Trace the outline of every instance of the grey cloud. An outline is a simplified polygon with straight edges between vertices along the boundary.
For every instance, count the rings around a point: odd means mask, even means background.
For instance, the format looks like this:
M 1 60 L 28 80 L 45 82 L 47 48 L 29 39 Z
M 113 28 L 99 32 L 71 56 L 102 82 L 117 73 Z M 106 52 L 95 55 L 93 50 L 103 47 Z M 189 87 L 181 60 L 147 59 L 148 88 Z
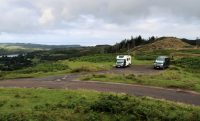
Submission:
M 28 33 L 28 35 L 33 34 L 51 34 L 56 31 L 56 36 L 62 35 L 69 36 L 69 33 L 75 32 L 80 33 L 79 36 L 82 36 L 89 40 L 96 37 L 89 37 L 89 34 L 85 34 L 84 31 L 97 33 L 98 31 L 100 36 L 104 36 L 110 39 L 109 34 L 113 36 L 118 36 L 120 39 L 119 34 L 122 34 L 122 36 L 129 36 L 131 33 L 148 35 L 153 34 L 163 35 L 164 34 L 171 35 L 169 34 L 183 35 L 187 33 L 187 29 L 192 29 L 188 36 L 195 36 L 193 33 L 197 34 L 200 30 L 199 29 L 200 10 L 199 6 L 200 2 L 199 0 L 0 0 L 0 32 L 9 33 L 19 34 L 23 34 Z M 70 35 L 71 39 L 74 35 Z M 179 31 L 182 29 L 184 31 Z M 173 28 L 173 31 L 170 29 Z
M 11 8 L 6 13 L 3 9 L 1 12 L 2 18 L 8 19 L 8 23 L 14 23 L 14 19 L 18 23 L 20 23 L 20 18 L 23 24 L 25 17 L 30 24 L 37 24 L 39 17 L 41 17 L 43 13 L 46 9 L 51 9 L 52 14 L 55 18 L 53 25 L 58 26 L 63 26 L 62 23 L 67 23 L 73 21 L 79 20 L 82 15 L 92 15 L 98 19 L 102 19 L 107 22 L 121 24 L 129 24 L 129 23 L 139 19 L 144 19 L 150 16 L 165 17 L 169 16 L 173 19 L 179 18 L 185 20 L 195 19 L 199 19 L 200 15 L 200 10 L 198 7 L 200 1 L 196 0 L 36 0 L 32 1 L 24 0 L 16 0 L 5 2 L 8 0 L 1 0 L 0 3 L 7 4 L 7 8 Z M 13 21 L 9 22 L 9 20 L 13 20 Z M 0 22 L 4 23 L 5 26 L 5 22 Z M 16 9 L 12 9 L 16 7 Z M 25 22 L 25 26 L 27 26 Z M 20 27 L 24 28 L 23 26 Z

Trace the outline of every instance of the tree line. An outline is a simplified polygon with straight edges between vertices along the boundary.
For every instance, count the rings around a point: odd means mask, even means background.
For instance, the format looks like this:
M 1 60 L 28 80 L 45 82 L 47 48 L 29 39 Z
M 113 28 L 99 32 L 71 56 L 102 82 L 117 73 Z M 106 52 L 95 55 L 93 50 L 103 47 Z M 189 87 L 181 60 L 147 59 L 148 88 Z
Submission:
M 14 57 L 2 56 L 0 59 L 0 71 L 11 71 L 19 69 L 30 66 L 32 65 L 32 61 L 24 55 L 21 54 L 16 57 Z
M 157 38 L 153 36 L 148 38 L 149 39 L 145 39 L 143 38 L 139 35 L 140 36 L 134 37 L 132 35 L 130 39 L 125 39 L 123 40 L 119 43 L 117 43 L 114 45 L 106 48 L 106 52 L 111 53 L 116 53 L 114 52 L 118 53 L 121 52 L 125 52 L 131 49 L 136 47 L 137 46 L 146 44 L 154 42 L 156 39 Z

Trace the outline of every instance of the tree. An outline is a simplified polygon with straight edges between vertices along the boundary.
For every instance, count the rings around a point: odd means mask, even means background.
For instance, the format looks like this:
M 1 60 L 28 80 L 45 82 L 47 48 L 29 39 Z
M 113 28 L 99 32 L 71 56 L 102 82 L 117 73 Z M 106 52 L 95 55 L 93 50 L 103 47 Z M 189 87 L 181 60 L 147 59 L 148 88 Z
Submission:
M 154 36 L 153 36 L 149 38 L 148 42 L 151 43 L 155 41 L 156 40 Z
M 133 36 L 131 36 L 131 41 L 130 39 L 131 43 L 131 47 L 134 48 L 136 46 L 135 43 L 135 38 L 134 40 Z
M 196 41 L 196 46 L 199 47 L 200 47 L 200 40 L 197 36 Z

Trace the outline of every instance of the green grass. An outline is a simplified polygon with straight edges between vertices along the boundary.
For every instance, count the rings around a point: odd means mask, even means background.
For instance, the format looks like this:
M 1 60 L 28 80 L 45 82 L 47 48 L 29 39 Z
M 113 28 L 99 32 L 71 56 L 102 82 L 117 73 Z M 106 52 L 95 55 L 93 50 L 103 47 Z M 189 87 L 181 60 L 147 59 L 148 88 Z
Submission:
M 0 89 L 0 120 L 5 121 L 42 121 L 46 120 L 50 121 L 54 121 L 58 120 L 61 121 L 67 120 L 72 121 L 132 121 L 136 120 L 141 121 L 175 121 L 173 120 L 182 121 L 200 121 L 200 107 L 196 107 L 188 105 L 161 100 L 158 100 L 146 97 L 132 97 L 127 95 L 108 93 L 101 93 L 97 92 L 80 90 L 81 91 L 61 90 L 37 89 Z
M 43 77 L 53 75 L 61 75 L 70 73 L 81 72 L 91 72 L 103 70 L 107 70 L 111 69 L 115 65 L 116 59 L 116 54 L 97 54 L 99 55 L 84 56 L 75 58 L 68 60 L 54 61 L 56 62 L 50 61 L 42 62 L 42 63 L 38 60 L 32 60 L 37 64 L 34 66 L 18 70 L 13 71 L 1 72 L 0 75 L 0 79 L 7 79 L 24 78 L 28 78 Z M 152 64 L 152 61 L 146 60 L 136 60 L 133 56 L 132 61 L 132 63 L 135 65 L 147 65 Z
M 79 57 L 71 59 L 70 60 L 77 62 L 90 62 L 95 63 L 99 64 L 98 63 L 107 65 L 109 62 L 109 65 L 114 65 L 116 62 L 116 56 L 119 55 L 124 55 L 122 54 L 118 53 L 120 54 L 101 54 L 86 56 Z M 135 65 L 148 65 L 153 63 L 153 61 L 151 60 L 138 60 L 136 57 L 132 56 L 132 63 Z
M 185 58 L 177 59 L 175 62 L 176 65 L 184 68 L 188 70 L 189 71 L 195 71 L 195 70 L 200 72 L 200 57 L 191 57 L 189 58 Z
M 155 50 L 155 51 L 141 52 L 135 52 L 135 54 L 134 55 L 137 60 L 155 60 L 158 56 L 165 55 L 170 56 L 170 52 L 171 53 L 174 51 L 172 50 Z
M 191 57 L 200 56 L 199 53 L 200 55 L 200 49 L 191 49 L 177 50 L 173 49 L 175 50 L 171 49 L 169 50 L 165 49 L 167 50 L 161 50 L 147 51 L 141 52 L 143 51 L 139 52 L 134 52 L 134 55 L 137 60 L 154 60 L 159 56 L 164 55 L 168 55 L 166 56 L 172 57 L 172 55 L 174 59 L 179 58 L 187 57 Z
M 178 52 L 192 54 L 200 54 L 200 49 L 187 49 L 183 50 L 179 50 Z
M 148 85 L 162 87 L 172 88 L 176 88 L 187 89 L 196 91 L 200 92 L 200 77 L 199 73 L 193 73 L 185 71 L 181 68 L 175 67 L 171 67 L 171 68 L 166 70 L 162 72 L 157 74 L 143 75 L 125 74 L 96 74 L 88 75 L 81 77 L 81 80 L 89 81 L 90 80 L 94 81 L 109 82 L 135 84 Z
M 56 75 L 60 75 L 77 72 L 87 72 L 103 70 L 107 70 L 111 68 L 112 67 L 112 63 L 108 62 L 100 63 L 87 62 L 77 61 L 73 61 L 63 60 L 65 61 L 50 62 L 40 63 L 32 67 L 30 67 L 14 71 L 1 72 L 0 75 L 0 79 L 8 79 L 23 78 L 27 78 L 42 77 Z
M 40 63 L 32 67 L 30 67 L 14 71 L 1 72 L 3 73 L 0 76 L 1 79 L 7 79 L 24 78 L 28 78 L 39 77 L 52 75 L 56 75 L 63 74 L 69 72 L 69 66 L 62 64 L 58 62 L 48 62 L 44 63 Z
M 86 62 L 100 63 L 104 62 L 102 63 L 107 62 L 115 62 L 117 54 L 97 54 L 95 55 L 85 56 L 73 58 L 69 60 L 77 61 Z
M 152 60 L 139 60 L 135 58 L 137 57 L 132 56 L 132 64 L 135 65 L 152 65 L 154 61 Z
M 62 64 L 70 66 L 68 67 L 73 70 L 73 69 L 82 68 L 80 67 L 85 67 L 91 70 L 91 71 L 106 70 L 111 68 L 113 64 L 112 62 L 101 62 L 97 63 L 84 61 L 71 61 L 65 60 L 67 61 L 61 61 Z
M 200 92 L 200 74 L 199 76 L 200 70 L 200 57 L 191 57 L 189 58 L 180 58 L 173 61 L 174 65 L 173 65 L 168 69 L 157 74 L 143 75 L 125 74 L 127 75 L 121 74 L 112 74 L 98 75 L 92 74 L 94 75 L 87 75 L 81 78 L 81 80 L 89 80 L 105 82 L 116 82 L 121 83 L 138 84 L 155 86 L 171 88 L 176 88 L 187 89 L 196 91 Z M 139 63 L 143 63 L 144 65 L 144 62 L 140 61 L 136 61 L 135 58 L 133 62 Z M 145 64 L 151 63 L 151 61 L 146 61 Z

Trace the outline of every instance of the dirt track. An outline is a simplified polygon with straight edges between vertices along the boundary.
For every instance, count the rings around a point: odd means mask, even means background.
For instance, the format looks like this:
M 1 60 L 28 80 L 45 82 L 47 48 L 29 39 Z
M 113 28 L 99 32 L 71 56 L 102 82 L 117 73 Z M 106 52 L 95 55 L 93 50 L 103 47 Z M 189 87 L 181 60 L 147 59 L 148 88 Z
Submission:
M 196 105 L 200 105 L 200 94 L 198 93 L 193 93 L 188 91 L 172 89 L 166 89 L 154 87 L 125 84 L 111 83 L 91 82 L 93 81 L 88 82 L 80 81 L 76 81 L 76 78 L 80 76 L 80 74 L 69 74 L 71 75 L 61 76 L 54 76 L 43 78 L 42 78 L 20 79 L 0 81 L 0 87 L 5 87 L 3 88 L 11 87 L 34 88 L 38 88 L 43 87 L 41 88 L 62 89 L 87 89 L 105 92 L 109 92 L 124 93 L 131 95 L 142 96 L 148 96 L 161 99 L 165 99 L 180 102 Z M 142 73 L 149 73 L 147 74 L 155 73 L 159 73 L 159 70 L 152 70 L 151 67 L 145 66 L 142 67 L 144 68 L 138 67 L 136 65 L 135 69 L 131 68 L 128 68 L 124 70 L 120 69 L 113 69 L 113 70 L 97 72 L 98 73 L 125 73 L 123 72 L 137 73 L 141 74 Z

